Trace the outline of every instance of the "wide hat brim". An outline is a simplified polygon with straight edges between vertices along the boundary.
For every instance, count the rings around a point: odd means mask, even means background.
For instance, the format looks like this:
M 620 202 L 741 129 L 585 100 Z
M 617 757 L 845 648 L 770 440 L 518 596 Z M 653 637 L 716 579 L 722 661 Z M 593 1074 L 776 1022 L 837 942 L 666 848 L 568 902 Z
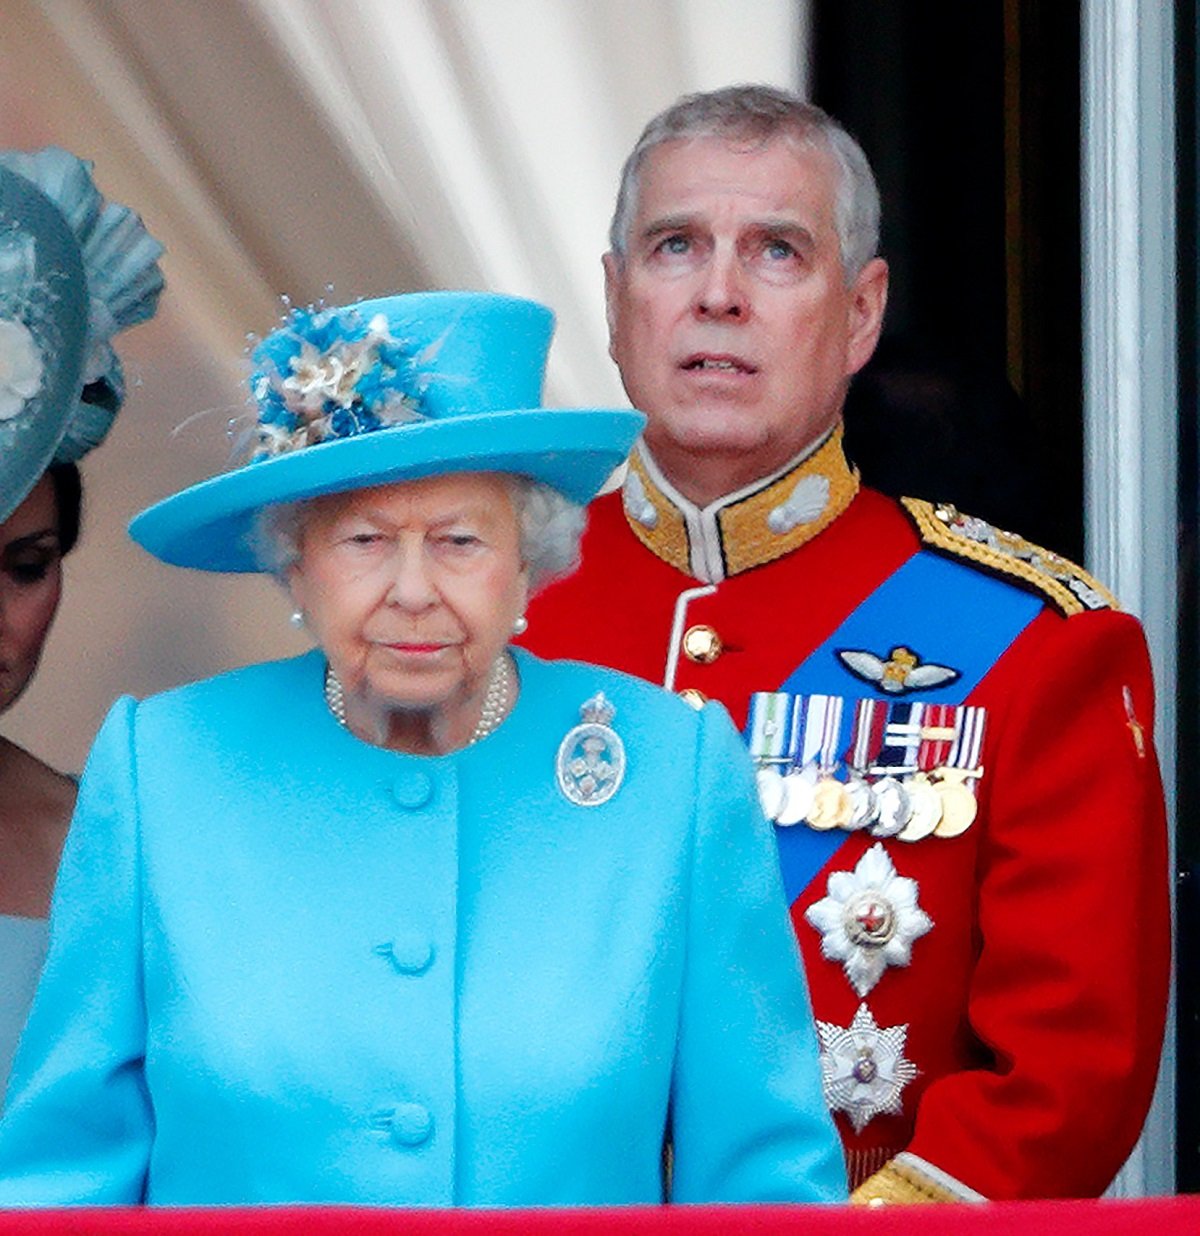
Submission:
M 151 554 L 172 565 L 217 572 L 255 572 L 263 569 L 256 551 L 255 534 L 259 512 L 269 506 L 448 473 L 508 473 L 543 481 L 574 501 L 587 504 L 626 457 L 645 421 L 641 413 L 626 409 L 520 409 L 417 422 L 318 445 L 253 463 L 197 484 L 150 507 L 131 522 L 129 535 Z
M 79 398 L 88 332 L 88 286 L 79 245 L 68 223 L 55 204 L 23 176 L 0 167 L 0 319 L 27 329 L 43 365 L 37 391 L 13 414 L 0 418 L 0 522 L 5 521 L 27 496 L 53 460 Z

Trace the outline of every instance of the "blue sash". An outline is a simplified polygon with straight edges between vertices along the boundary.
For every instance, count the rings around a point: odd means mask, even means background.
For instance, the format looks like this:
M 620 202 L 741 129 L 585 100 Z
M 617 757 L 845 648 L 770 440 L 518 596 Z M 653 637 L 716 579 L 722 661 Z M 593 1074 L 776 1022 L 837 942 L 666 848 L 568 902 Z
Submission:
M 978 569 L 928 551 L 921 551 L 908 560 L 850 614 L 838 629 L 786 678 L 779 689 L 793 693 L 841 695 L 848 700 L 868 698 L 911 701 L 917 696 L 889 694 L 852 674 L 837 656 L 839 650 L 865 650 L 885 659 L 892 648 L 902 646 L 917 654 L 922 662 L 944 665 L 960 672 L 955 681 L 919 692 L 921 702 L 956 704 L 965 702 L 976 686 L 1044 606 L 1041 598 L 983 573 Z M 775 829 L 788 904 L 793 903 L 851 834 L 838 830 L 821 832 L 802 825 Z M 847 748 L 855 710 L 846 707 L 837 753 Z

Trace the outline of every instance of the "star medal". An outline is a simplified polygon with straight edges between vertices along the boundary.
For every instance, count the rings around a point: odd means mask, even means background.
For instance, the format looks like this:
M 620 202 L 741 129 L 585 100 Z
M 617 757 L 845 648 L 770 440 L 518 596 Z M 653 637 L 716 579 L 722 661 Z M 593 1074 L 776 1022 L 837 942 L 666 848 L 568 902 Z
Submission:
M 937 837 L 948 838 L 959 836 L 971 826 L 977 814 L 977 802 L 973 787 L 984 771 L 979 763 L 986 726 L 986 710 L 979 706 L 962 706 L 955 739 L 945 764 L 937 773 L 937 788 L 943 802 L 942 818 L 936 830 Z
M 857 1134 L 878 1114 L 898 1114 L 902 1109 L 901 1095 L 905 1086 L 917 1076 L 919 1069 L 904 1056 L 908 1026 L 904 1025 L 879 1028 L 865 1003 L 860 1005 L 850 1026 L 846 1028 L 817 1020 L 824 1097 L 830 1110 L 845 1112 Z
M 821 954 L 829 960 L 841 961 L 848 980 L 860 998 L 868 994 L 891 965 L 906 966 L 910 963 L 913 943 L 932 929 L 933 922 L 918 903 L 918 886 L 915 880 L 899 876 L 883 845 L 878 842 L 862 855 L 853 872 L 839 871 L 829 874 L 826 897 L 812 904 L 805 913 L 805 920 L 822 934 Z
M 556 759 L 556 774 L 560 790 L 569 801 L 579 806 L 594 807 L 608 802 L 620 788 L 626 770 L 626 759 L 622 740 L 610 725 L 616 711 L 600 691 L 581 706 L 581 723 L 569 730 L 560 744 Z

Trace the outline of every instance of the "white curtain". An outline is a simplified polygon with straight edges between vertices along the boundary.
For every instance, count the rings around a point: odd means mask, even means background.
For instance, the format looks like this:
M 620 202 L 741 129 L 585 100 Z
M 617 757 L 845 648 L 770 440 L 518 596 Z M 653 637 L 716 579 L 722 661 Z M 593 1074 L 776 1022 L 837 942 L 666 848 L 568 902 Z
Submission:
M 333 301 L 432 287 L 487 288 L 536 297 L 559 314 L 546 401 L 585 406 L 626 402 L 606 353 L 600 264 L 620 164 L 646 120 L 680 93 L 750 79 L 803 88 L 808 5 L 794 0 L 0 0 L 0 109 L 3 145 L 32 148 L 53 142 L 93 159 L 104 192 L 138 209 L 165 246 L 168 288 L 158 320 L 127 335 L 121 350 L 138 382 L 107 444 L 86 462 L 89 511 L 84 544 L 69 563 L 68 594 L 41 673 L 26 699 L 4 721 L 5 732 L 59 766 L 77 769 L 106 706 L 122 690 L 141 694 L 253 659 L 284 655 L 300 646 L 284 620 L 288 606 L 262 581 L 198 577 L 159 566 L 128 544 L 123 526 L 139 507 L 227 464 L 226 420 L 244 411 L 245 336 L 272 328 L 284 293 L 301 304 L 329 295 Z

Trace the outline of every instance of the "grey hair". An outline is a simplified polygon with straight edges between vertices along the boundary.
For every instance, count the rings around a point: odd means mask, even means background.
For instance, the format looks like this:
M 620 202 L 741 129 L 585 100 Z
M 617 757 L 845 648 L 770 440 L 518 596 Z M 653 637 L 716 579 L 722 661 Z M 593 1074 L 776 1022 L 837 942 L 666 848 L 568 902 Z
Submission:
M 852 282 L 878 251 L 881 210 L 878 188 L 868 160 L 859 144 L 836 119 L 792 92 L 765 85 L 745 84 L 683 96 L 647 124 L 624 165 L 609 234 L 610 248 L 619 260 L 625 257 L 639 193 L 639 174 L 650 151 L 672 140 L 707 137 L 764 145 L 779 135 L 803 147 L 826 149 L 839 169 L 834 208 L 841 260 L 847 284 Z
M 573 570 L 579 561 L 579 548 L 586 521 L 585 509 L 548 485 L 524 476 L 506 475 L 519 525 L 521 557 L 528 574 L 531 595 L 552 580 Z M 286 586 L 288 570 L 299 560 L 305 519 L 312 505 L 310 500 L 263 507 L 256 519 L 251 541 L 259 568 L 270 573 Z
M 574 570 L 579 563 L 581 539 L 586 525 L 585 507 L 572 501 L 550 485 L 522 476 L 511 476 L 510 482 L 520 525 L 522 558 L 528 571 L 530 594 L 534 593 L 547 583 Z

